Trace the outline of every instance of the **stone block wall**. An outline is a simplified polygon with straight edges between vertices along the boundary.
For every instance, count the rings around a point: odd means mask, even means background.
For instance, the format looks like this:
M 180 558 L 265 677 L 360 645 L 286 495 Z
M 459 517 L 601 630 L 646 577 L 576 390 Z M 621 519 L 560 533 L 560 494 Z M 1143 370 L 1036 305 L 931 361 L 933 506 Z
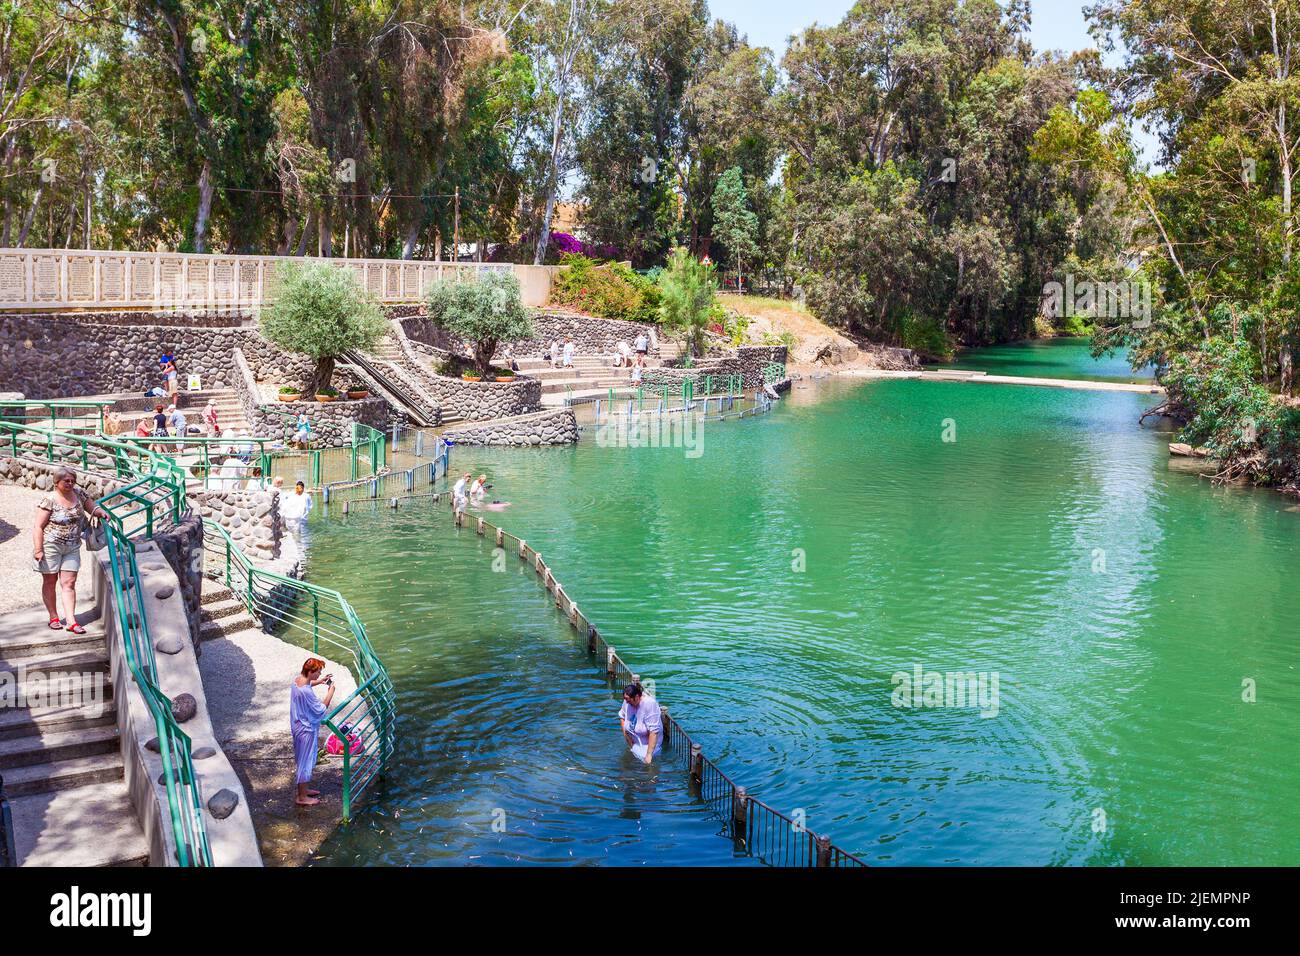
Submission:
M 534 335 L 530 338 L 511 343 L 517 358 L 538 355 L 556 338 L 572 337 L 578 354 L 609 354 L 614 352 L 619 341 L 626 341 L 630 347 L 640 333 L 650 334 L 653 326 L 627 321 L 592 317 L 570 312 L 542 310 L 533 315 Z M 452 352 L 463 355 L 465 343 L 437 326 L 422 312 L 400 317 L 399 323 L 410 340 L 432 347 L 445 358 L 445 353 Z
M 240 398 L 253 437 L 281 438 L 284 434 L 287 423 L 283 415 L 296 419 L 299 414 L 306 414 L 311 423 L 315 439 L 321 445 L 330 447 L 350 444 L 353 424 L 358 423 L 384 430 L 389 425 L 390 407 L 382 398 L 374 396 L 359 400 L 341 400 L 333 402 L 299 401 L 295 402 L 265 401 L 250 364 L 245 358 L 242 349 L 235 348 L 232 355 L 233 374 L 231 383 Z M 349 377 L 336 371 L 335 381 Z
M 279 508 L 279 491 L 210 490 L 191 493 L 190 499 L 197 514 L 222 526 L 230 535 L 235 544 L 250 558 L 263 563 L 279 556 L 283 529 Z
M 444 431 L 442 438 L 459 445 L 541 446 L 577 443 L 579 435 L 575 416 L 572 408 L 556 408 L 530 414 L 453 427 Z
M 150 324 L 148 315 L 139 317 L 138 324 L 99 323 L 80 315 L 59 315 L 0 315 L 0 390 L 20 391 L 32 398 L 53 398 L 117 392 L 141 391 L 163 384 L 157 359 L 164 354 L 174 355 L 183 384 L 189 374 L 200 374 L 205 389 L 234 386 L 233 350 L 239 347 L 259 377 L 288 382 L 303 381 L 313 366 L 308 357 L 286 354 L 261 337 L 256 328 Z
M 664 367 L 648 369 L 643 378 L 646 385 L 655 386 L 667 385 L 678 386 L 685 380 L 699 381 L 704 375 L 718 376 L 741 375 L 745 389 L 760 387 L 763 383 L 763 370 L 769 363 L 785 364 L 787 357 L 786 346 L 742 346 L 735 350 L 735 354 L 718 358 L 701 360 L 689 368 Z

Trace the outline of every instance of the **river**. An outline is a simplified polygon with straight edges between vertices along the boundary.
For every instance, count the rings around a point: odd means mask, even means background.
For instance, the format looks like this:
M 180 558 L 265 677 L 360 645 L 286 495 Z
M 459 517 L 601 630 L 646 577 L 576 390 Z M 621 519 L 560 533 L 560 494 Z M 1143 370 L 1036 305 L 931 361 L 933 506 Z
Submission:
M 489 518 L 533 544 L 593 621 L 725 770 L 756 795 L 876 865 L 1294 865 L 1300 858 L 1300 695 L 1296 627 L 1300 617 L 1300 516 L 1294 503 L 1267 491 L 1217 487 L 1170 462 L 1167 432 L 1136 424 L 1151 396 L 931 381 L 804 381 L 767 416 L 705 425 L 698 449 L 601 447 L 589 434 L 575 448 L 454 450 L 452 470 L 485 471 L 510 508 Z M 381 507 L 318 524 L 310 577 L 342 590 L 357 607 L 398 688 L 400 759 L 357 823 L 323 846 L 317 862 L 343 864 L 529 863 L 746 865 L 673 767 L 644 769 L 627 756 L 614 720 L 617 702 L 527 570 L 492 571 L 491 542 L 452 529 L 446 513 L 419 506 L 393 512 Z M 990 349 L 989 372 L 1059 376 L 1085 361 L 1082 344 Z M 987 706 L 932 706 L 899 693 L 916 672 L 979 675 Z

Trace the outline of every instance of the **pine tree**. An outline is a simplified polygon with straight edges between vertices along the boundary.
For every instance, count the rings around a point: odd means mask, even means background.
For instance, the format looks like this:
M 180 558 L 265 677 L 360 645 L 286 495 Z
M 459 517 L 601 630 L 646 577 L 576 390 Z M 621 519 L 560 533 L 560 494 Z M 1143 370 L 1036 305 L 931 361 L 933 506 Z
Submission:
M 723 243 L 731 260 L 737 279 L 737 292 L 741 287 L 743 259 L 757 256 L 759 224 L 757 216 L 749 207 L 748 197 L 740 167 L 734 166 L 725 171 L 717 182 L 712 199 L 714 218 L 713 236 Z

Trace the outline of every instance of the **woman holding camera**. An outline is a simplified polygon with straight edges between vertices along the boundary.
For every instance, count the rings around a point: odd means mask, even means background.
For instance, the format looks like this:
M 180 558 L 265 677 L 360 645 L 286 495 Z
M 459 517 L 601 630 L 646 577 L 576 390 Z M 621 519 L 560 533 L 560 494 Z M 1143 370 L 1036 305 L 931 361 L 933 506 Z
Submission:
M 297 789 L 295 802 L 299 806 L 311 806 L 319 803 L 319 791 L 308 787 L 316 764 L 319 747 L 319 727 L 327 713 L 335 690 L 331 675 L 321 676 L 325 661 L 312 657 L 305 661 L 301 674 L 295 677 L 291 689 L 290 718 L 297 769 L 296 783 Z M 328 687 L 323 701 L 318 698 L 313 688 L 322 683 Z

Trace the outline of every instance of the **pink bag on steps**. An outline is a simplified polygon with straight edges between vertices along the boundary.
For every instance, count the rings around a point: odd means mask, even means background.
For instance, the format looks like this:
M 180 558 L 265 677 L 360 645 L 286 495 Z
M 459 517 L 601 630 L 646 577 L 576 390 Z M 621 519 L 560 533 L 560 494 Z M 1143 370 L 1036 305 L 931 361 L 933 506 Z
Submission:
M 343 747 L 342 743 L 337 735 L 331 734 L 326 741 L 325 748 L 328 754 L 338 756 L 343 754 Z M 348 732 L 347 736 L 350 754 L 354 756 L 363 754 L 364 748 L 357 734 Z

